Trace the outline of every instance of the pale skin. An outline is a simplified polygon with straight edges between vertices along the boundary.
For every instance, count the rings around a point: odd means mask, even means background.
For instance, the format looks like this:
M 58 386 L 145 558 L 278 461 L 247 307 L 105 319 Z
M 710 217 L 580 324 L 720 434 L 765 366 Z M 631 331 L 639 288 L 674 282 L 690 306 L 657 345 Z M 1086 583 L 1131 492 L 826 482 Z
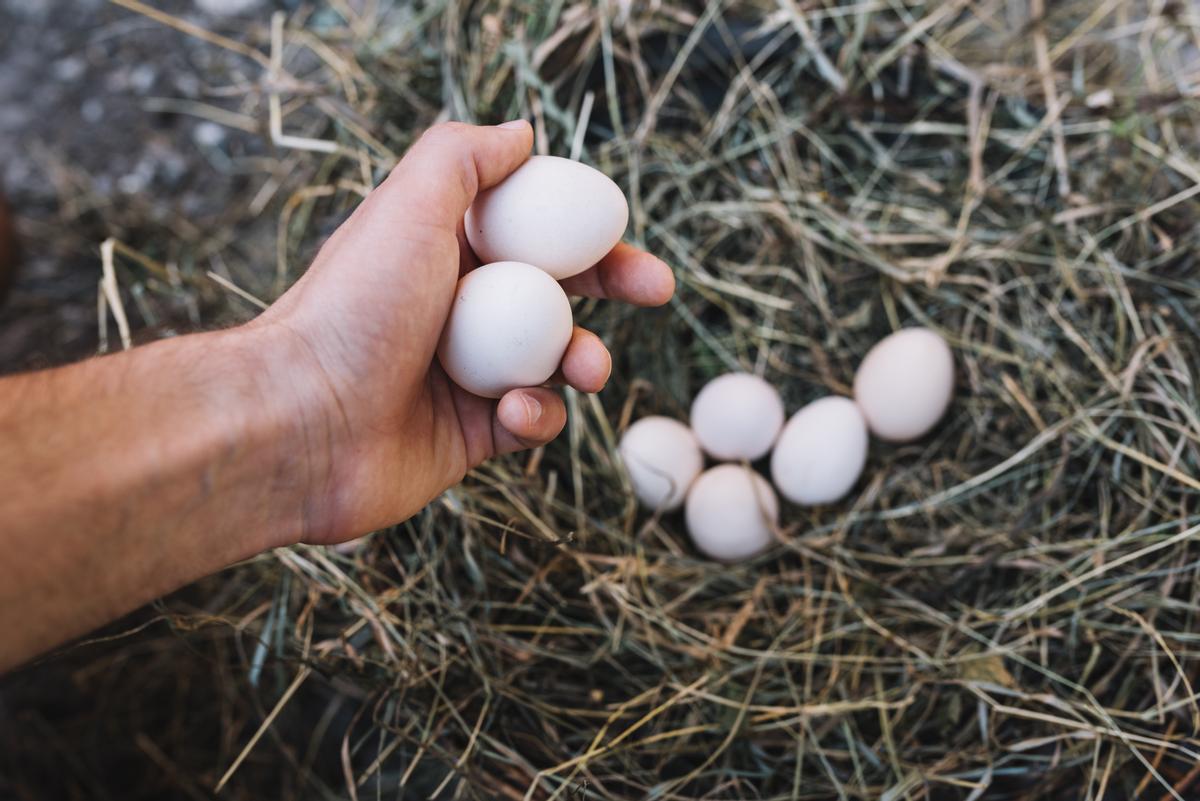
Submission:
M 497 183 L 527 158 L 533 142 L 528 123 L 489 127 L 447 124 L 430 129 L 327 242 L 305 275 L 259 318 L 238 328 L 179 337 L 66 367 L 0 379 L 0 670 L 10 668 L 185 584 L 267 549 L 298 543 L 334 544 L 405 520 L 487 458 L 545 444 L 562 430 L 567 416 L 561 398 L 552 387 L 517 388 L 496 402 L 473 396 L 451 384 L 437 364 L 435 348 L 460 273 L 479 265 L 462 235 L 462 216 L 477 192 Z M 562 283 L 568 293 L 652 306 L 664 304 L 675 290 L 671 270 L 655 257 L 622 243 L 593 268 Z M 585 392 L 598 392 L 608 379 L 611 358 L 598 336 L 577 327 L 555 380 Z

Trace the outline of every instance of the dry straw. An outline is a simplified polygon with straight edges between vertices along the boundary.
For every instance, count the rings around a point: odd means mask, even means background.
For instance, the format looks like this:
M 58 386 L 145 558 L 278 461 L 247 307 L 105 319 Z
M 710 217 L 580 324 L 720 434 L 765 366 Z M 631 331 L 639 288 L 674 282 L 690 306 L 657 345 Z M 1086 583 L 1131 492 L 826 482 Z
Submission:
M 631 237 L 677 267 L 679 297 L 657 313 L 585 301 L 576 312 L 614 351 L 613 382 L 598 398 L 568 394 L 571 424 L 547 449 L 485 465 L 407 524 L 373 537 L 351 555 L 306 546 L 265 556 L 209 582 L 207 593 L 163 609 L 206 660 L 174 650 L 175 670 L 214 672 L 227 699 L 216 763 L 178 781 L 205 797 L 229 766 L 223 797 L 352 798 L 533 799 L 770 799 L 1197 798 L 1200 716 L 1195 693 L 1200 662 L 1200 481 L 1200 269 L 1197 265 L 1200 169 L 1197 135 L 1200 17 L 1191 3 L 1129 0 L 842 0 L 727 3 L 447 2 L 428 4 L 345 1 L 205 37 L 237 53 L 243 77 L 210 117 L 251 114 L 278 146 L 257 163 L 259 193 L 229 228 L 272 215 L 278 240 L 232 249 L 224 239 L 214 284 L 198 268 L 177 287 L 243 318 L 298 276 L 317 242 L 428 124 L 445 117 L 484 122 L 531 117 L 544 152 L 579 155 L 616 179 L 631 199 Z M 696 388 L 727 368 L 758 370 L 781 387 L 791 410 L 822 394 L 847 392 L 858 359 L 887 332 L 911 323 L 934 327 L 955 347 L 960 396 L 936 433 L 913 446 L 874 446 L 863 484 L 837 508 L 786 511 L 780 546 L 751 563 L 726 568 L 697 557 L 678 517 L 650 518 L 634 506 L 614 457 L 614 441 L 633 415 L 683 414 Z M 150 275 L 118 247 L 123 282 Z

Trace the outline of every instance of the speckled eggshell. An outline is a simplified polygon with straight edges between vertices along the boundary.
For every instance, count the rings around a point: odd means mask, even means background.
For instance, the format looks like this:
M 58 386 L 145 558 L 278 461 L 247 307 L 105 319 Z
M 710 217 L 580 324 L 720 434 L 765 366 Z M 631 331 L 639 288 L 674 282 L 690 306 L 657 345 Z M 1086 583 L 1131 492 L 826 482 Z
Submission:
M 702 388 L 693 401 L 690 417 L 691 426 L 705 452 L 715 459 L 725 461 L 759 459 L 770 450 L 783 424 L 785 415 L 784 407 L 778 391 L 763 379 L 747 373 L 729 373 L 713 379 Z
M 693 433 L 687 426 L 676 420 L 661 416 L 650 416 L 641 419 L 631 425 L 622 436 L 618 449 L 629 476 L 635 495 L 643 505 L 653 511 L 671 511 L 682 505 L 688 489 L 703 467 L 703 456 Z
M 872 433 L 881 439 L 894 442 L 907 442 L 920 438 L 930 431 L 946 412 L 953 395 L 955 379 L 954 359 L 950 347 L 940 335 L 926 328 L 908 328 L 889 335 L 870 350 L 859 367 L 854 379 L 854 397 Z
M 497 399 L 512 389 L 542 385 L 551 377 L 558 367 L 572 335 L 573 325 L 569 300 L 559 284 L 544 271 L 521 262 L 496 262 L 469 272 L 459 280 L 451 308 L 438 348 L 438 358 L 447 375 L 460 387 L 478 396 Z
M 768 548 L 775 540 L 773 531 L 778 519 L 778 500 L 770 484 L 753 470 L 739 464 L 723 464 L 705 471 L 693 483 L 687 495 L 685 510 L 687 528 L 695 546 L 707 556 L 722 562 L 736 562 L 751 558 Z
M 796 504 L 810 506 L 832 503 L 843 497 L 859 479 L 867 458 L 869 437 L 866 422 L 856 404 L 846 397 L 825 397 L 806 405 L 788 420 L 775 444 L 771 459 L 771 473 L 776 489 L 786 498 Z
M 480 193 L 467 212 L 464 225 L 468 241 L 481 262 L 518 261 L 534 265 L 560 280 L 582 272 L 595 264 L 620 241 L 628 221 L 628 204 L 619 187 L 607 176 L 590 166 L 564 158 L 534 155 L 498 185 Z

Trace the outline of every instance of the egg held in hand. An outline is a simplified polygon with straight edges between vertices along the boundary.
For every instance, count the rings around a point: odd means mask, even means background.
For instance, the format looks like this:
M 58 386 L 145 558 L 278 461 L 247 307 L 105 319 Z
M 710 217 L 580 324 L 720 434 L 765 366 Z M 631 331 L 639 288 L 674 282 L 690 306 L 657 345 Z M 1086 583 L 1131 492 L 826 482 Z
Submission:
M 459 281 L 437 351 L 440 363 L 452 381 L 472 394 L 497 399 L 512 389 L 542 385 L 557 370 L 571 338 L 573 327 L 570 302 L 559 284 L 545 272 L 528 264 L 512 261 L 489 264 L 467 273 Z
M 690 416 L 691 426 L 704 451 L 717 460 L 758 460 L 770 450 L 783 424 L 785 415 L 783 403 L 778 391 L 763 379 L 747 373 L 729 373 L 713 379 L 704 386 L 694 399 Z
M 881 439 L 894 442 L 907 442 L 920 438 L 930 431 L 947 410 L 952 398 L 955 379 L 953 355 L 947 343 L 940 335 L 926 328 L 908 328 L 894 333 L 883 339 L 870 350 L 859 367 L 854 380 L 854 397 L 872 433 Z
M 697 548 L 711 558 L 725 562 L 741 561 L 761 553 L 775 541 L 773 533 L 778 517 L 778 500 L 769 483 L 750 468 L 736 464 L 722 464 L 707 470 L 694 481 L 687 495 L 685 513 L 688 532 Z
M 832 503 L 843 497 L 859 479 L 866 461 L 869 441 L 866 423 L 855 402 L 845 397 L 825 397 L 806 405 L 787 422 L 775 444 L 771 459 L 771 473 L 775 486 L 784 497 L 797 504 L 808 506 Z
M 629 475 L 634 493 L 642 504 L 653 511 L 671 511 L 681 506 L 690 486 L 703 467 L 703 457 L 693 432 L 685 425 L 676 420 L 661 416 L 650 416 L 639 420 L 629 427 L 620 440 L 618 451 Z
M 608 176 L 582 163 L 557 157 L 535 155 L 531 157 L 499 184 L 480 193 L 466 213 L 464 228 L 469 243 L 481 262 L 518 261 L 534 265 L 559 280 L 581 273 L 600 261 L 621 239 L 628 221 L 628 205 L 622 191 Z

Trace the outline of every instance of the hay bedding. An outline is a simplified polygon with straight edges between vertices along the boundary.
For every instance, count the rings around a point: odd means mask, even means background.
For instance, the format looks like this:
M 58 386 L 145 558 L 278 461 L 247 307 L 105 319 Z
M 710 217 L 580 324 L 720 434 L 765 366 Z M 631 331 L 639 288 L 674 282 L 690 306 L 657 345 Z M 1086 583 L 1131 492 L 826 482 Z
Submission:
M 202 738 L 180 734 L 169 710 L 137 729 L 166 744 L 147 785 L 207 793 L 228 769 L 226 796 L 410 798 L 768 799 L 1193 798 L 1200 794 L 1196 630 L 1200 452 L 1196 104 L 1200 10 L 1187 3 L 863 0 L 796 3 L 529 3 L 337 4 L 278 17 L 274 67 L 247 59 L 220 104 L 262 120 L 277 96 L 286 140 L 259 168 L 280 185 L 254 213 L 278 217 L 277 248 L 230 258 L 226 281 L 268 300 L 298 274 L 318 241 L 425 126 L 441 116 L 485 122 L 532 117 L 543 153 L 579 154 L 612 176 L 630 195 L 632 238 L 676 266 L 681 290 L 668 309 L 648 312 L 583 301 L 576 317 L 605 337 L 615 357 L 613 381 L 597 398 L 568 393 L 569 430 L 546 450 L 488 464 L 412 520 L 348 553 L 305 547 L 267 555 L 161 607 L 176 633 L 151 636 L 135 711 L 209 681 L 208 710 L 190 710 Z M 847 392 L 858 359 L 889 330 L 915 323 L 943 332 L 959 358 L 959 395 L 947 420 L 926 440 L 903 447 L 875 444 L 858 490 L 836 508 L 785 511 L 782 545 L 751 563 L 728 568 L 700 559 L 687 544 L 680 515 L 651 519 L 632 504 L 612 452 L 630 418 L 654 412 L 683 417 L 694 391 L 727 369 L 757 370 L 782 388 L 790 411 L 823 394 Z M 186 285 L 227 320 L 248 317 L 252 307 L 197 271 Z M 269 24 L 207 26 L 263 54 L 273 49 Z M 117 252 L 124 282 L 144 279 L 148 266 Z M 132 243 L 152 259 L 163 243 Z

